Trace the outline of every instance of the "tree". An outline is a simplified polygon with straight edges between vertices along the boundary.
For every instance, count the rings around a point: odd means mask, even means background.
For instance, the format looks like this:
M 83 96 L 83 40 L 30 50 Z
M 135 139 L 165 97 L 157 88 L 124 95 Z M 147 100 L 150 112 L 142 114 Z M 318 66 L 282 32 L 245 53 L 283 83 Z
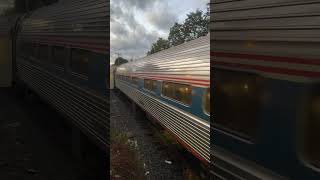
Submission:
M 170 34 L 169 32 L 168 40 L 170 44 L 170 46 L 175 46 L 181 44 L 185 42 L 184 32 L 183 25 L 179 24 L 180 23 L 175 23 L 170 29 Z
M 203 36 L 207 35 L 209 31 L 208 26 L 209 22 L 208 19 L 210 19 L 206 17 L 206 14 L 199 10 L 195 11 L 197 12 L 192 12 L 188 14 L 186 19 L 183 25 L 183 30 L 185 41 L 188 41 L 196 39 L 202 36 Z
M 210 13 L 209 11 L 210 7 L 208 3 L 208 5 L 207 12 L 204 13 L 203 11 L 199 10 L 192 12 L 188 14 L 186 19 L 183 24 L 175 23 L 170 29 L 168 40 L 161 38 L 160 38 L 154 43 L 152 45 L 151 49 L 147 53 L 147 55 L 149 55 L 171 47 L 179 45 L 185 42 L 199 38 L 199 37 L 207 35 L 209 33 Z
M 116 59 L 114 64 L 117 66 L 121 66 L 120 65 L 128 62 L 129 61 L 121 57 L 119 57 L 117 58 Z
M 159 39 L 154 43 L 152 45 L 151 50 L 147 52 L 147 55 L 150 55 L 155 53 L 169 48 L 170 46 L 169 41 L 165 39 L 161 38 L 157 38 Z

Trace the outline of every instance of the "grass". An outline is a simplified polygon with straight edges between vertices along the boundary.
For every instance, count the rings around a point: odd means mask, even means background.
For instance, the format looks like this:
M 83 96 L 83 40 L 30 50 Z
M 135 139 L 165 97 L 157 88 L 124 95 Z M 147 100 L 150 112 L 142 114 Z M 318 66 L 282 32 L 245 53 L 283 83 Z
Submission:
M 110 163 L 111 171 L 110 173 L 111 179 L 118 179 L 116 180 L 125 179 L 133 179 L 142 180 L 146 179 L 145 175 L 144 174 L 144 167 L 142 162 L 139 158 L 137 150 L 135 141 L 129 138 L 127 133 L 118 131 L 116 130 L 111 130 L 110 136 L 111 138 L 111 148 L 110 146 L 111 158 Z

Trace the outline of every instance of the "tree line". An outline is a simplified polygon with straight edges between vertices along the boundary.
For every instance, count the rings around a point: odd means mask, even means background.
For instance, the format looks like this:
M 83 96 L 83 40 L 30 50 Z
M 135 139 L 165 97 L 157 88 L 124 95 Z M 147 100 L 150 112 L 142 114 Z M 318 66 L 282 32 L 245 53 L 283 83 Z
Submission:
M 197 10 L 186 15 L 188 16 L 182 24 L 176 22 L 170 29 L 169 34 L 167 39 L 161 38 L 161 37 L 157 39 L 157 41 L 152 44 L 151 49 L 147 52 L 147 56 L 155 53 L 169 48 L 175 46 L 179 45 L 185 42 L 199 38 L 199 37 L 207 35 L 209 31 L 210 13 L 208 8 L 206 12 L 200 11 L 202 10 Z

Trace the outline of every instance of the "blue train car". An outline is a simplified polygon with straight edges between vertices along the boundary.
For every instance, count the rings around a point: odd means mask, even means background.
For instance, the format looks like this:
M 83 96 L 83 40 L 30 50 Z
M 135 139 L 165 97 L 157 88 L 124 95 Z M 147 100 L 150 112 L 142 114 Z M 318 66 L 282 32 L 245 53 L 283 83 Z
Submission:
M 139 106 L 173 134 L 181 144 L 203 162 L 208 163 L 210 160 L 209 152 L 210 148 L 210 126 L 209 122 L 210 118 L 210 72 L 209 61 L 210 38 L 209 35 L 154 54 L 135 61 L 124 64 L 118 67 L 115 74 L 115 86 L 123 92 Z
M 274 0 L 270 1 L 217 1 L 212 2 L 211 6 L 212 12 L 211 30 L 212 34 L 211 38 L 212 44 L 211 50 L 213 83 L 213 103 L 212 108 L 214 116 L 211 123 L 212 169 L 215 179 L 284 179 L 311 180 L 320 179 L 320 147 L 318 141 L 319 135 L 320 105 L 319 107 L 320 53 L 318 49 L 320 44 L 319 17 L 320 1 L 314 1 Z

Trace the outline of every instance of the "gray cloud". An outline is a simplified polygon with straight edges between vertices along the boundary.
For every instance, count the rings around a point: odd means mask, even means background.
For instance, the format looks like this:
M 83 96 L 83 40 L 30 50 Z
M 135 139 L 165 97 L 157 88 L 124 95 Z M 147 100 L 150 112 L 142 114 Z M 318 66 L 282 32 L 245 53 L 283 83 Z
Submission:
M 170 9 L 166 3 L 161 3 L 163 4 L 157 3 L 155 8 L 154 11 L 148 11 L 146 15 L 148 18 L 149 22 L 157 28 L 157 29 L 165 31 L 168 31 L 171 26 L 177 21 L 177 14 Z
M 111 42 L 111 61 L 114 61 L 117 56 L 116 54 L 120 53 L 122 57 L 129 59 L 133 58 L 136 59 L 145 56 L 147 51 L 149 50 L 153 42 L 154 42 L 160 37 L 164 37 L 168 34 L 169 29 L 178 19 L 181 16 L 180 12 L 186 12 L 185 6 L 181 8 L 173 7 L 181 2 L 177 1 L 174 3 L 170 0 L 111 0 L 111 36 L 110 34 Z M 190 5 L 188 8 L 193 9 L 195 5 L 197 7 L 201 4 L 206 4 L 197 0 L 190 0 L 182 3 Z M 208 0 L 201 0 L 207 2 Z
M 111 25 L 111 58 L 112 62 L 115 58 L 115 53 L 120 53 L 122 57 L 130 59 L 145 56 L 146 51 L 150 48 L 150 46 L 157 38 L 159 36 L 157 32 L 148 33 L 147 29 L 143 25 L 139 24 L 135 18 L 134 14 L 134 10 L 131 8 L 126 8 L 134 6 L 138 9 L 148 8 L 147 7 L 152 5 L 144 5 L 140 4 L 140 1 L 130 1 L 130 3 L 123 7 L 124 0 L 118 1 L 111 1 L 111 18 L 112 16 Z M 128 0 L 124 2 L 129 2 Z M 152 2 L 151 0 L 147 2 Z
M 145 10 L 147 8 L 151 6 L 153 6 L 153 4 L 158 0 L 130 0 L 125 2 L 129 3 L 128 4 L 128 6 L 135 7 L 139 9 Z
M 153 6 L 157 1 L 160 1 L 158 0 L 111 0 L 111 6 L 114 5 L 120 5 L 122 7 L 130 7 L 131 9 L 136 8 L 134 9 L 144 10 L 148 8 Z

